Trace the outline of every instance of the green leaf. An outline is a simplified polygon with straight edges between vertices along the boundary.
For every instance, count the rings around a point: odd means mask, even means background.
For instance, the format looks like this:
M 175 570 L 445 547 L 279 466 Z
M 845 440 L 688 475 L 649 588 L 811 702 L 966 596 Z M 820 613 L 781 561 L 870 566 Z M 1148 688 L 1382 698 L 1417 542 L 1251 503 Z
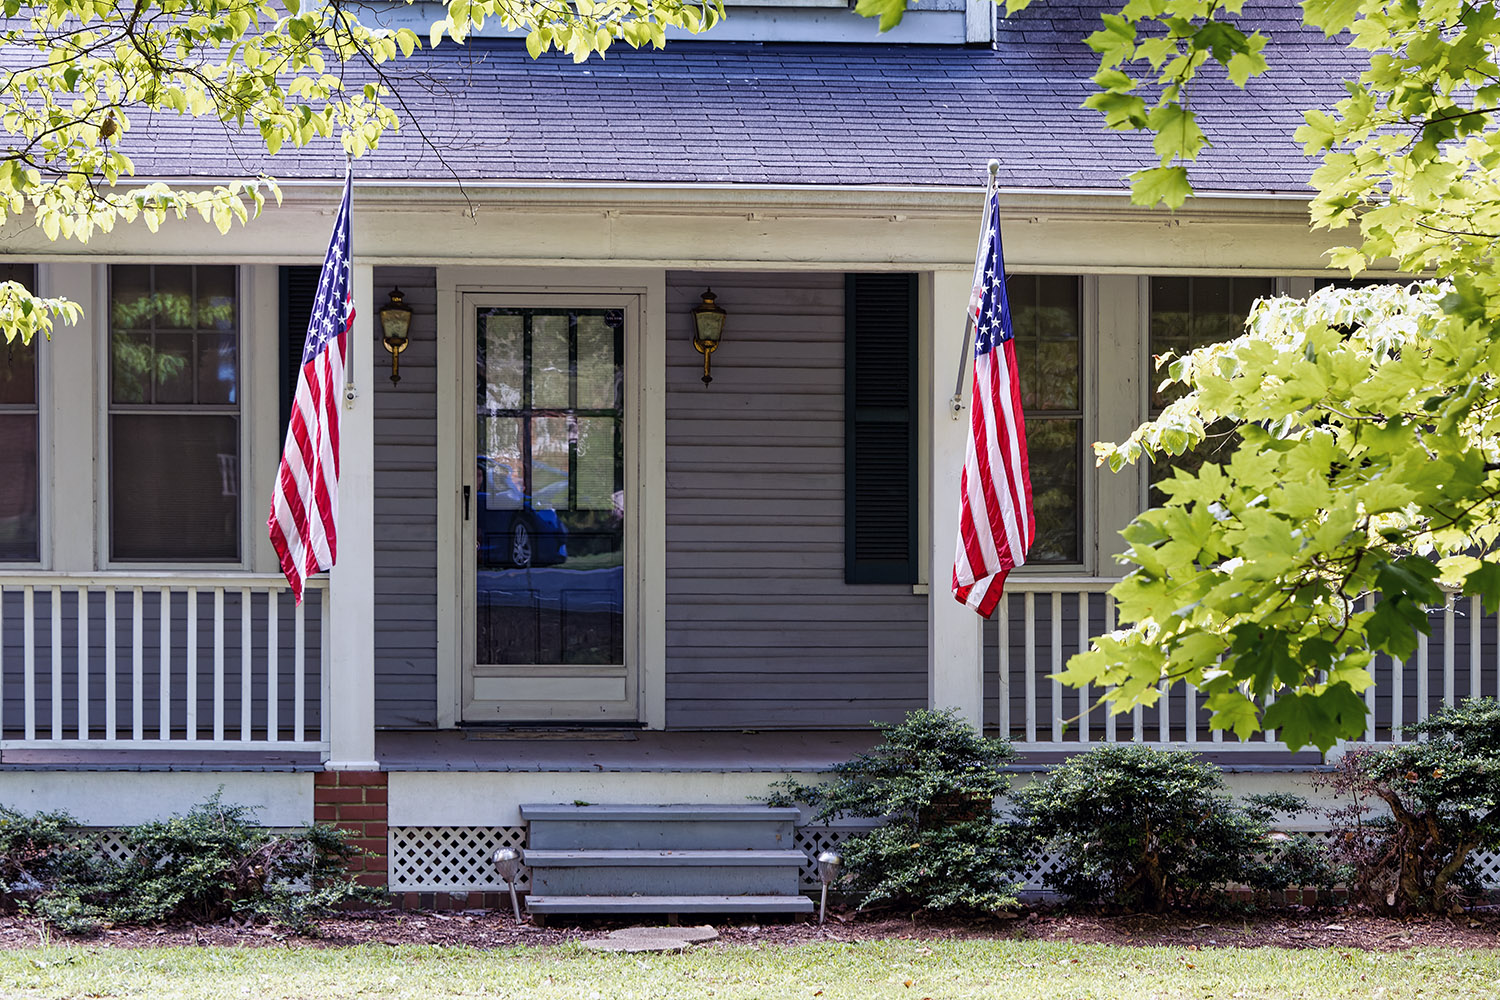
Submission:
M 1262 723 L 1265 728 L 1276 730 L 1282 741 L 1293 751 L 1311 745 L 1326 753 L 1341 739 L 1356 739 L 1363 734 L 1366 724 L 1366 707 L 1363 700 L 1346 683 L 1330 684 L 1321 692 L 1299 691 L 1282 694 L 1263 714 Z
M 1164 166 L 1137 171 L 1130 175 L 1131 185 L 1131 200 L 1133 204 L 1150 207 L 1162 204 L 1171 209 L 1180 208 L 1191 193 L 1191 186 L 1188 180 L 1186 168 L 1182 166 Z
M 891 30 L 900 24 L 903 19 L 906 8 L 906 0 L 856 0 L 855 13 L 863 17 L 879 17 L 879 31 L 883 32 Z

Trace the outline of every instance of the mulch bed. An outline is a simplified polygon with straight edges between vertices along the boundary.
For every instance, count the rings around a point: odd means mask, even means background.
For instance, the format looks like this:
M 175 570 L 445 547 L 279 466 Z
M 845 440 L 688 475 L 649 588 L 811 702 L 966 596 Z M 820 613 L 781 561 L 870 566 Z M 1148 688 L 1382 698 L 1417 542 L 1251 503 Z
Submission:
M 1399 920 L 1348 910 L 1293 909 L 1232 916 L 1186 914 L 1105 916 L 1031 910 L 1012 920 L 949 920 L 832 912 L 825 927 L 806 920 L 738 921 L 715 924 L 724 943 L 757 946 L 783 946 L 822 941 L 857 941 L 877 939 L 1014 939 L 1176 947 L 1338 947 L 1369 950 L 1395 950 L 1415 947 L 1500 948 L 1500 917 L 1491 914 Z M 46 930 L 38 921 L 17 917 L 0 918 L 0 948 L 13 949 L 45 943 L 113 947 L 267 947 L 425 944 L 483 948 L 553 945 L 595 937 L 628 923 L 554 918 L 545 928 L 518 923 L 506 912 L 379 911 L 321 920 L 312 936 L 297 935 L 262 926 L 227 923 L 149 928 L 110 928 L 91 938 L 69 938 Z

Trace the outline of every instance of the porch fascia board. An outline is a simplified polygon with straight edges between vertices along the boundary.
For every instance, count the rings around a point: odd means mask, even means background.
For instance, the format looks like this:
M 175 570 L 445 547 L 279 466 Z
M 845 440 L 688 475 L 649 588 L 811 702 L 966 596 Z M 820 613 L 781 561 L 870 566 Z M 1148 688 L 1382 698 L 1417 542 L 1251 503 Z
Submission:
M 356 191 L 355 240 L 361 262 L 379 265 L 568 265 L 614 267 L 915 270 L 971 264 L 980 196 L 977 188 L 670 188 L 635 186 L 467 185 L 463 188 L 368 183 Z M 1305 198 L 1203 197 L 1175 213 L 1131 206 L 1123 195 L 1092 192 L 1009 192 L 1002 198 L 1009 266 L 1018 273 L 1062 270 L 1068 273 L 1214 273 L 1256 271 L 1281 275 L 1326 273 L 1324 253 L 1336 240 L 1308 230 Z M 104 262 L 150 256 L 157 261 L 317 263 L 326 237 L 333 187 L 289 185 L 284 203 L 225 240 L 210 227 L 176 219 L 155 236 L 140 226 L 123 226 L 92 241 L 83 253 L 74 245 L 48 243 L 37 231 L 17 226 L 4 230 L 10 255 Z

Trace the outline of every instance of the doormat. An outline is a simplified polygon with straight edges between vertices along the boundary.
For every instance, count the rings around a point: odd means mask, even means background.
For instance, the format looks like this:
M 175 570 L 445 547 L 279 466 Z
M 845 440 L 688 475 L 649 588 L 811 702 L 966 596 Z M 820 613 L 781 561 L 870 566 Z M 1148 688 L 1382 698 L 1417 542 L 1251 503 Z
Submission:
M 547 730 L 536 731 L 518 730 L 464 730 L 464 740 L 552 741 L 635 741 L 639 739 L 638 735 L 632 732 Z

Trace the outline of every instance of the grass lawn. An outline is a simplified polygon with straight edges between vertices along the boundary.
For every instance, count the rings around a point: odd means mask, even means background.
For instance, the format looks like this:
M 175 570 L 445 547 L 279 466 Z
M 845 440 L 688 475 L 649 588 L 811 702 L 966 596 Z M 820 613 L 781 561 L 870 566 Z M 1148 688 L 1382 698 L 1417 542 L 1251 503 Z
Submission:
M 435 947 L 124 949 L 48 946 L 0 953 L 0 997 L 11 998 L 255 998 L 411 997 L 416 998 L 500 997 L 533 1000 L 633 1000 L 637 998 L 819 998 L 833 1000 L 984 998 L 988 1000 L 1178 1000 L 1289 1000 L 1293 998 L 1500 998 L 1500 950 L 1423 949 L 1374 953 L 1345 949 L 1300 950 L 1147 948 L 1008 941 L 874 941 L 849 944 L 822 943 L 788 947 L 709 946 L 681 955 L 602 955 L 576 946 L 485 951 Z

